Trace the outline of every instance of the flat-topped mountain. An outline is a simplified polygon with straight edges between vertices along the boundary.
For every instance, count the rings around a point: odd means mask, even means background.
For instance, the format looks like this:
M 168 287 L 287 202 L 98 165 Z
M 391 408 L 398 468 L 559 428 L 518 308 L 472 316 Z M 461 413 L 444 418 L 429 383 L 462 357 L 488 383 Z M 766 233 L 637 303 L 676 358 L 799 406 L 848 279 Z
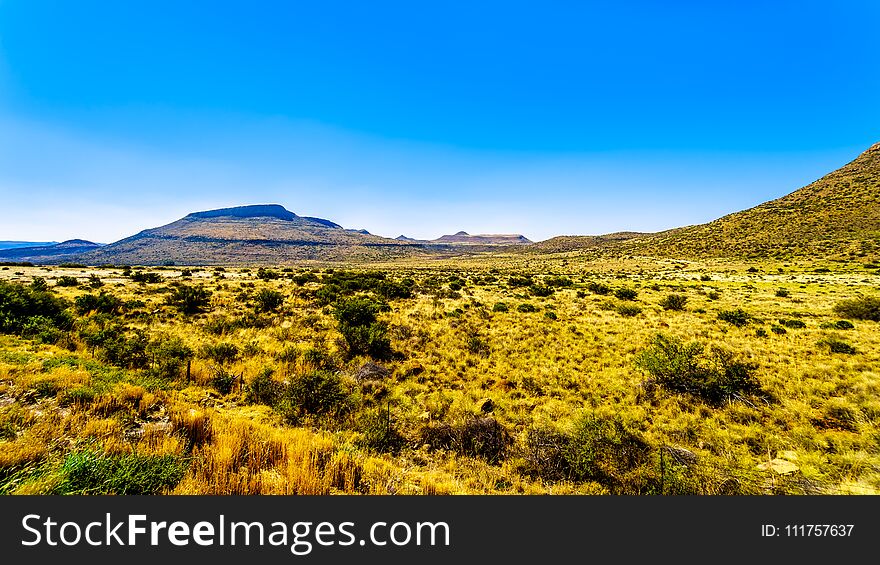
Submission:
M 471 235 L 464 231 L 460 231 L 452 235 L 444 235 L 432 241 L 436 243 L 464 244 L 483 245 L 520 245 L 531 244 L 532 242 L 520 234 L 483 234 Z
M 297 215 L 279 205 L 268 204 L 234 207 L 192 213 L 172 223 L 144 231 L 109 245 L 82 258 L 91 262 L 137 264 L 160 264 L 164 263 L 197 264 L 281 263 L 302 260 L 332 260 L 346 258 L 380 258 L 404 255 L 418 251 L 417 247 L 356 230 L 349 230 L 329 220 Z

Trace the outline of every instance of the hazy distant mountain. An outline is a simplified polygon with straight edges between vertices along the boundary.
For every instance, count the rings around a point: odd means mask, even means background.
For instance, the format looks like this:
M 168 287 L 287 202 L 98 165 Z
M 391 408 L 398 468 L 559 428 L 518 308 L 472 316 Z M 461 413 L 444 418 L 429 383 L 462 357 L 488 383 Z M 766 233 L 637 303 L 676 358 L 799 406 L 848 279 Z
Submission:
M 104 245 L 80 239 L 75 239 L 48 245 L 4 249 L 0 250 L 0 261 L 16 262 L 53 263 L 62 262 L 72 257 L 100 249 Z
M 0 250 L 9 249 L 13 249 L 31 247 L 44 247 L 54 245 L 58 243 L 53 241 L 51 242 L 38 242 L 16 241 L 0 241 Z

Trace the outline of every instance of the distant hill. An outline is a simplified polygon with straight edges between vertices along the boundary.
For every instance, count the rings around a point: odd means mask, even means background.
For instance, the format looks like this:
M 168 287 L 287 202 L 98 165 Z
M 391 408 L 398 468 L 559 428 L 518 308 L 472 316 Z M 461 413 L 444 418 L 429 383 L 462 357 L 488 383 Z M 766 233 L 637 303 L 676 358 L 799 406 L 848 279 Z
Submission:
M 460 231 L 452 235 L 444 235 L 430 242 L 434 243 L 457 244 L 482 245 L 525 245 L 533 243 L 523 236 L 518 234 L 485 234 L 471 235 L 464 231 Z
M 53 241 L 51 242 L 38 242 L 16 241 L 0 241 L 0 250 L 9 249 L 13 249 L 31 247 L 44 247 L 54 245 L 58 243 Z
M 29 247 L 22 247 L 0 250 L 0 261 L 18 262 L 51 263 L 62 262 L 72 257 L 100 249 L 104 245 L 80 239 L 74 239 L 59 243 L 47 245 L 40 245 Z
M 656 234 L 635 232 L 618 232 L 610 234 L 593 236 L 558 236 L 536 243 L 529 247 L 524 249 L 525 252 L 534 253 L 554 253 L 567 252 L 586 249 L 598 249 L 615 248 L 626 242 L 641 238 L 651 237 Z
M 665 256 L 721 257 L 769 257 L 784 258 L 806 256 L 831 258 L 836 257 L 876 257 L 880 251 L 880 143 L 876 143 L 848 164 L 808 185 L 782 197 L 743 211 L 731 214 L 709 223 L 664 232 L 638 242 L 635 247 L 639 252 Z

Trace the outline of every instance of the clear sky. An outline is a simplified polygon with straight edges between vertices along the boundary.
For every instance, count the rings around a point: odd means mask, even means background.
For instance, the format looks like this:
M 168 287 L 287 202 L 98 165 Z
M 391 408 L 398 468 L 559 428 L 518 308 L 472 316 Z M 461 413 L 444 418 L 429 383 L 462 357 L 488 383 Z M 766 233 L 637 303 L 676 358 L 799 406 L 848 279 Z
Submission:
M 519 232 L 536 241 L 561 234 L 596 234 L 624 230 L 652 231 L 701 222 L 781 196 L 848 162 L 880 138 L 880 66 L 877 55 L 880 3 L 873 0 L 822 2 L 809 1 L 469 2 L 268 2 L 92 1 L 0 0 L 0 239 L 45 241 L 78 237 L 106 243 L 172 221 L 192 211 L 252 203 L 280 203 L 297 214 L 322 217 L 381 235 L 432 238 L 461 230 L 476 233 Z

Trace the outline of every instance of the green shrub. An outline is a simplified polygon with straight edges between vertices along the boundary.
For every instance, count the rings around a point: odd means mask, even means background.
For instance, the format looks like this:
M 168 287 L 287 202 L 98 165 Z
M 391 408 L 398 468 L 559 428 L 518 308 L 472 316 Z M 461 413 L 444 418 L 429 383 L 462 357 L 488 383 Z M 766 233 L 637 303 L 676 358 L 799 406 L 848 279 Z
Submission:
M 180 338 L 175 336 L 159 335 L 150 341 L 146 346 L 145 350 L 150 362 L 150 369 L 153 375 L 164 380 L 175 380 L 180 377 L 184 366 L 193 356 L 193 352 Z
M 79 285 L 79 281 L 74 277 L 65 275 L 58 278 L 56 281 L 55 285 L 61 287 L 74 287 Z
M 258 291 L 254 297 L 254 304 L 255 310 L 259 313 L 263 313 L 274 312 L 280 308 L 284 301 L 284 295 L 280 292 L 267 288 L 263 288 Z
M 642 312 L 642 308 L 638 306 L 629 304 L 619 304 L 615 307 L 615 311 L 619 314 L 625 317 L 632 317 L 637 315 Z
M 54 320 L 50 318 L 42 316 L 34 316 L 27 319 L 20 332 L 21 336 L 35 339 L 40 342 L 50 344 L 58 342 L 65 333 L 57 327 Z
M 775 324 L 771 326 L 771 331 L 776 334 L 779 335 L 783 335 L 787 334 L 787 330 L 783 327 Z
M 615 494 L 639 494 L 646 490 L 645 471 L 652 462 L 650 445 L 636 432 L 629 429 L 620 418 L 599 416 L 588 412 L 572 423 L 568 429 L 558 430 L 547 427 L 537 427 L 529 429 L 526 434 L 523 470 L 525 474 L 540 477 L 545 480 L 592 481 L 599 483 Z
M 842 301 L 836 304 L 833 309 L 836 314 L 844 318 L 863 320 L 880 321 L 880 298 L 872 297 L 861 297 Z
M 838 320 L 834 322 L 823 322 L 820 326 L 821 329 L 828 329 L 847 330 L 854 329 L 854 325 L 847 320 Z
M 77 297 L 74 301 L 74 308 L 78 314 L 83 315 L 93 312 L 113 315 L 122 313 L 124 310 L 124 304 L 120 299 L 108 293 L 102 291 L 97 296 L 92 294 L 84 294 Z
M 731 352 L 712 346 L 708 351 L 698 342 L 684 343 L 677 338 L 658 333 L 654 338 L 651 345 L 636 357 L 636 366 L 648 373 L 661 386 L 673 391 L 690 393 L 709 402 L 718 404 L 740 394 L 754 394 L 760 392 L 760 384 L 753 374 L 757 366 L 753 364 L 737 360 Z
M 167 303 L 175 307 L 181 312 L 186 315 L 194 314 L 203 311 L 209 303 L 212 294 L 211 291 L 201 286 L 196 286 L 178 285 L 172 292 L 167 299 Z
M 343 337 L 347 352 L 350 357 L 358 355 L 368 355 L 377 359 L 388 359 L 392 353 L 387 323 L 377 320 L 377 314 L 383 309 L 382 305 L 369 298 L 361 297 L 338 300 L 334 305 L 333 314 L 337 321 L 339 330 Z
M 573 284 L 572 280 L 568 277 L 564 276 L 551 276 L 544 279 L 544 284 L 551 287 L 564 288 L 571 287 Z
M 778 297 L 785 298 L 790 296 L 790 292 L 786 289 L 782 288 L 775 290 L 775 296 Z
M 619 288 L 614 291 L 614 296 L 621 300 L 635 300 L 638 294 L 636 290 L 629 288 Z
M 539 297 L 546 297 L 551 296 L 554 292 L 554 288 L 544 285 L 533 284 L 529 287 L 529 291 L 532 296 Z
M 218 369 L 213 375 L 211 381 L 213 387 L 222 394 L 229 394 L 233 389 L 235 383 L 238 377 L 235 375 L 222 369 Z
M 117 366 L 132 369 L 138 369 L 146 367 L 149 361 L 147 353 L 148 337 L 143 329 L 130 329 L 117 322 L 108 322 L 106 318 L 95 317 L 94 323 L 80 330 L 80 338 L 103 360 Z
M 72 326 L 73 320 L 66 311 L 67 303 L 48 291 L 35 289 L 18 283 L 0 281 L 0 332 L 20 334 L 27 328 L 28 333 L 38 328 L 45 329 L 51 325 L 60 330 L 68 330 Z
M 301 415 L 322 415 L 339 413 L 347 407 L 348 394 L 338 374 L 333 372 L 317 370 L 294 376 L 282 393 L 283 410 L 290 421 L 296 422 Z
M 240 352 L 239 348 L 236 344 L 228 342 L 219 342 L 221 343 L 203 345 L 200 352 L 203 358 L 209 359 L 220 365 L 224 365 L 236 361 L 240 356 Z
M 34 276 L 29 286 L 32 291 L 43 292 L 48 291 L 49 287 L 47 282 L 45 278 L 37 276 Z
M 402 299 L 410 298 L 413 296 L 412 285 L 409 285 L 393 281 L 382 281 L 375 286 L 376 292 L 383 298 L 387 300 Z M 410 280 L 409 282 L 415 282 Z
M 668 310 L 679 311 L 684 310 L 688 297 L 680 294 L 668 294 L 660 303 L 660 305 L 663 309 Z
M 792 329 L 802 329 L 806 327 L 806 324 L 802 320 L 792 319 L 780 319 L 779 324 L 787 328 Z
M 471 333 L 466 338 L 466 348 L 469 353 L 486 357 L 488 357 L 490 353 L 490 346 L 482 337 L 475 333 Z
M 492 310 L 494 312 L 508 312 L 509 308 L 507 304 L 503 302 L 498 302 L 493 305 Z
M 274 270 L 262 267 L 257 270 L 256 276 L 261 279 L 266 281 L 270 280 L 274 280 L 280 278 L 280 274 Z
M 359 418 L 357 429 L 362 433 L 357 443 L 366 448 L 381 452 L 395 454 L 405 445 L 405 438 L 397 428 L 391 413 L 389 404 L 385 409 L 380 407 L 367 412 Z
M 513 275 L 508 278 L 508 286 L 513 287 L 527 287 L 532 285 L 533 283 L 532 277 L 530 275 L 526 276 Z
M 543 316 L 547 319 L 552 320 L 554 321 L 558 319 L 558 317 L 556 313 L 551 311 L 546 311 Z
M 523 313 L 530 313 L 535 312 L 539 309 L 533 305 L 529 303 L 522 303 L 517 306 L 517 311 Z
M 591 292 L 598 295 L 607 295 L 612 291 L 611 287 L 602 283 L 596 282 L 591 282 L 587 284 L 587 289 Z
M 818 345 L 828 347 L 832 353 L 855 354 L 856 350 L 853 346 L 835 336 L 828 336 L 818 342 Z
M 734 310 L 726 310 L 718 312 L 718 319 L 733 324 L 734 326 L 741 327 L 746 325 L 751 321 L 751 317 L 748 313 L 741 309 Z
M 153 272 L 138 271 L 131 273 L 130 277 L 133 282 L 144 283 L 153 283 L 153 284 L 161 282 L 163 279 L 159 273 Z
M 262 404 L 270 406 L 275 404 L 280 393 L 281 385 L 272 378 L 274 372 L 272 368 L 266 367 L 248 383 L 245 396 L 245 401 L 250 404 Z

